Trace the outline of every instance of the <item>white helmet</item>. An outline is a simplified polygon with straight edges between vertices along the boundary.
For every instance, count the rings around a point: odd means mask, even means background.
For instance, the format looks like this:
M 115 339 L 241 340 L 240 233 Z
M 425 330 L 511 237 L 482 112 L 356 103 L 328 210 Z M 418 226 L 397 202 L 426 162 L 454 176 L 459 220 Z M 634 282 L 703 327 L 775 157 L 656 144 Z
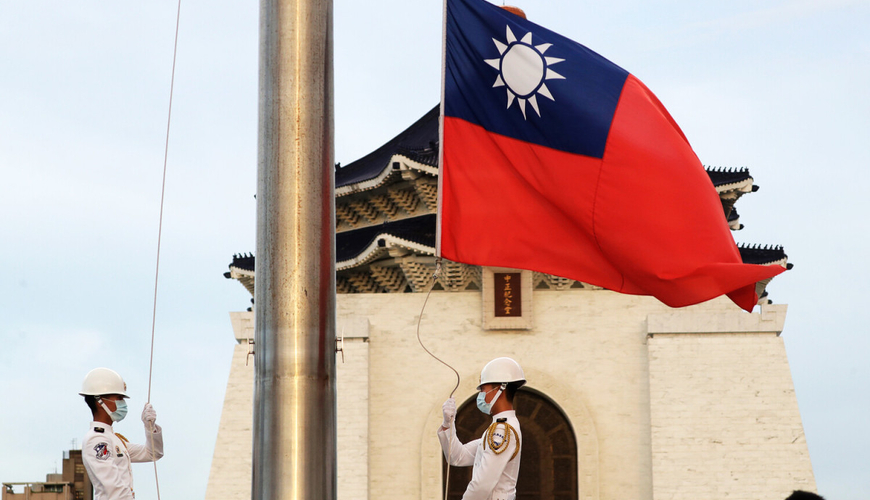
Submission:
M 79 394 L 83 396 L 99 396 L 111 394 L 118 394 L 126 398 L 128 397 L 126 393 L 126 384 L 118 373 L 108 368 L 97 368 L 90 371 L 83 380 L 81 392 Z
M 481 372 L 478 390 L 485 384 L 494 383 L 516 383 L 516 387 L 521 387 L 526 382 L 523 370 L 515 360 L 507 357 L 499 357 L 487 363 Z

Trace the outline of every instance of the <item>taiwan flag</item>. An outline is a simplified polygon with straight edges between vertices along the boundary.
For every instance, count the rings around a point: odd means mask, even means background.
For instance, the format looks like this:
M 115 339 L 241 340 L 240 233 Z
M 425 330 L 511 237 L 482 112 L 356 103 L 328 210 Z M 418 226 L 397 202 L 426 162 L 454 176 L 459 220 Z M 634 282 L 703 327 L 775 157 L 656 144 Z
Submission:
M 680 128 L 655 96 L 634 76 L 586 47 L 482 0 L 446 0 L 437 246 L 440 257 L 475 265 L 528 269 L 578 280 L 622 293 L 654 296 L 672 308 L 695 304 L 725 294 L 747 312 L 757 303 L 755 283 L 785 271 L 783 266 L 744 265 L 728 227 L 719 196 Z

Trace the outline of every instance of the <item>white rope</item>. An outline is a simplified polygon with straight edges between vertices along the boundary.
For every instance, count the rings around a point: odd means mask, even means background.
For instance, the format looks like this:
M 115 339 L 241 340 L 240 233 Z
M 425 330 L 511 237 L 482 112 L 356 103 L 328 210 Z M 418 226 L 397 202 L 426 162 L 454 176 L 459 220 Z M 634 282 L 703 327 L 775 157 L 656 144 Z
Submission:
M 439 358 L 428 349 L 423 343 L 420 336 L 420 328 L 421 320 L 430 296 L 441 270 L 441 259 L 439 256 L 436 261 L 436 267 L 431 280 L 432 282 L 427 293 L 417 322 L 416 333 L 417 339 L 422 348 L 432 357 L 449 368 L 455 373 L 457 380 L 456 384 L 451 392 L 449 397 L 453 397 L 460 384 L 460 376 L 457 370 L 447 363 Z M 455 430 L 455 423 L 451 426 L 453 429 L 453 438 L 449 439 L 447 458 L 447 469 L 445 481 L 444 496 L 445 500 L 447 500 L 449 489 L 449 477 L 451 466 L 452 447 L 453 441 L 456 437 Z
M 416 328 L 416 333 L 417 339 L 422 348 L 432 357 L 449 368 L 455 373 L 457 380 L 456 385 L 450 395 L 451 398 L 460 385 L 460 376 L 457 370 L 447 363 L 439 358 L 428 349 L 426 347 L 423 343 L 420 336 L 420 328 L 421 320 L 430 296 L 441 270 L 441 259 L 439 256 L 436 261 L 436 268 L 431 279 L 432 282 L 426 295 L 418 320 Z
M 174 85 L 180 18 L 181 0 L 178 0 L 176 15 L 176 22 L 173 51 L 166 135 L 164 150 L 163 173 L 162 177 L 156 258 L 151 334 L 147 400 L 148 405 L 151 401 L 151 397 L 156 321 L 161 245 L 167 166 L 168 162 L 168 152 L 170 133 L 172 102 L 174 90 Z M 154 469 L 157 499 L 160 500 L 160 494 L 159 479 L 154 447 L 154 433 L 156 424 L 152 420 L 150 424 L 149 435 L 152 462 Z

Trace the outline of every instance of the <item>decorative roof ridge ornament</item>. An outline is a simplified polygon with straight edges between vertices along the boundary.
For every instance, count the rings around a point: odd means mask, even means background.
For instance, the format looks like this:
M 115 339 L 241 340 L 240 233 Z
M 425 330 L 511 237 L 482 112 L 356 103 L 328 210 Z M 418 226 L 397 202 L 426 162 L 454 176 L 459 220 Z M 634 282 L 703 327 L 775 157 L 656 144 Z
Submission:
M 785 253 L 783 245 L 773 244 L 757 244 L 739 243 L 737 246 L 743 260 L 747 263 L 767 265 L 779 264 L 788 269 L 792 269 L 794 265 L 788 262 L 788 255 Z
M 707 172 L 728 173 L 749 173 L 749 168 L 745 166 L 739 167 L 710 166 L 705 165 L 704 167 Z
M 754 180 L 750 172 L 748 167 L 740 167 L 736 168 L 730 167 L 715 167 L 705 166 L 704 168 L 714 185 L 718 188 L 722 186 L 733 184 L 740 184 Z

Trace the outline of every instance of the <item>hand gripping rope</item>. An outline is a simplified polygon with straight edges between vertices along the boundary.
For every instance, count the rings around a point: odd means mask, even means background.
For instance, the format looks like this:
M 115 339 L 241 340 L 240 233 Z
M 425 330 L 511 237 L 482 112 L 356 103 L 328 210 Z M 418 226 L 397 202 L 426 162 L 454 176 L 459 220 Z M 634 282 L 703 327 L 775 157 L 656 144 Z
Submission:
M 420 336 L 420 328 L 421 320 L 430 296 L 441 270 L 442 257 L 437 257 L 436 262 L 436 267 L 431 279 L 431 283 L 428 290 L 417 322 L 416 333 L 417 339 L 421 347 L 432 357 L 452 370 L 456 376 L 457 381 L 449 397 L 453 397 L 460 384 L 461 379 L 457 370 L 447 363 L 439 358 L 425 347 Z M 451 465 L 450 460 L 452 453 L 453 438 L 455 438 L 455 423 L 452 427 L 454 436 L 449 441 L 447 457 L 447 467 L 445 483 L 444 496 L 445 500 L 449 491 L 449 481 Z
M 164 150 L 163 172 L 162 179 L 158 231 L 153 301 L 149 368 L 148 383 L 147 404 L 151 402 L 151 391 L 153 367 L 158 286 L 159 278 L 160 256 L 164 204 L 169 141 L 170 133 L 171 115 L 178 40 L 180 18 L 181 0 L 178 0 L 176 16 L 176 22 L 171 75 L 165 145 Z M 154 439 L 155 423 L 151 420 L 149 434 L 151 457 L 154 469 L 157 499 L 160 500 L 160 492 L 159 481 L 154 449 Z

